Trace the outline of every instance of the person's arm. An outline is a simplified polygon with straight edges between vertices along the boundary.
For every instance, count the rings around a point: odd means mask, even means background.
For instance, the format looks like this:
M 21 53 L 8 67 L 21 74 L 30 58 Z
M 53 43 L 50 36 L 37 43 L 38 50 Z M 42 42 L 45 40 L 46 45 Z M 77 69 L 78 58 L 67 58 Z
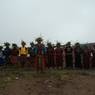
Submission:
M 26 51 L 27 57 L 31 56 L 29 54 L 29 48 L 27 47 Z
M 18 50 L 19 52 L 19 57 L 21 54 L 21 46 Z

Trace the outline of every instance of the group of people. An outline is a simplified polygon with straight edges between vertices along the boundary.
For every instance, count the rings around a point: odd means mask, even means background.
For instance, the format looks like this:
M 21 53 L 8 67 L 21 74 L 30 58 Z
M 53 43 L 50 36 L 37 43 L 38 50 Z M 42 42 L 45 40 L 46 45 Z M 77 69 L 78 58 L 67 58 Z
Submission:
M 69 68 L 74 69 L 72 68 L 81 69 L 87 69 L 94 68 L 95 66 L 95 47 L 93 44 L 92 48 L 90 48 L 86 45 L 85 44 L 82 48 L 80 44 L 81 43 L 76 43 L 73 47 L 69 41 L 66 45 L 60 45 L 62 44 L 58 42 L 56 45 L 51 44 L 53 43 L 48 42 L 46 46 L 43 42 L 43 39 L 40 37 L 39 37 L 34 41 L 38 42 L 36 44 L 32 42 L 31 44 L 30 42 L 30 47 L 26 47 L 26 44 L 23 40 L 21 43 L 22 46 L 20 47 L 18 47 L 16 43 L 12 44 L 12 48 L 10 48 L 10 44 L 7 42 L 3 45 L 5 45 L 5 47 L 4 49 L 1 45 L 0 48 L 0 66 L 13 65 L 19 66 L 23 68 L 23 67 L 28 66 L 38 71 L 38 72 L 41 71 L 43 72 L 46 69 L 58 69 Z

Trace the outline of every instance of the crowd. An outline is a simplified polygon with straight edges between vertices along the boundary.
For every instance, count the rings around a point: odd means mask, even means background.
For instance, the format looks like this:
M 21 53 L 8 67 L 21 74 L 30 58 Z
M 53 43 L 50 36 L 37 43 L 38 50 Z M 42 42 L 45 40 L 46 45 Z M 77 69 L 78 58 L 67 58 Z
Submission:
M 87 69 L 94 68 L 95 66 L 95 47 L 93 44 L 92 48 L 90 48 L 86 45 L 81 46 L 80 43 L 76 43 L 73 47 L 71 44 L 71 42 L 69 42 L 65 45 L 61 45 L 59 42 L 54 45 L 52 43 L 48 42 L 46 46 L 45 44 L 44 46 L 43 39 L 40 37 L 35 40 L 37 42 L 36 44 L 32 42 L 30 43 L 30 47 L 26 47 L 26 44 L 23 40 L 21 43 L 22 46 L 20 47 L 18 47 L 16 43 L 12 44 L 12 48 L 10 48 L 10 44 L 7 42 L 3 45 L 5 45 L 5 48 L 2 47 L 4 46 L 0 46 L 0 66 L 14 65 L 19 66 L 23 68 L 23 67 L 28 66 L 38 71 L 44 71 L 46 69 L 62 69 L 66 68 L 77 69 Z

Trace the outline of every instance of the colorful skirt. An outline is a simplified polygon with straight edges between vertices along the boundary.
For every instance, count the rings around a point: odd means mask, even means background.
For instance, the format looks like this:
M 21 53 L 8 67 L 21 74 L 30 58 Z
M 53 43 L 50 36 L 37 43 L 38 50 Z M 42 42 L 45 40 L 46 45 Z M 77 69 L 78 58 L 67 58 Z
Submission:
M 35 66 L 38 71 L 38 69 L 43 70 L 44 69 L 46 64 L 45 65 L 46 62 L 44 56 L 40 55 L 38 56 L 36 56 L 35 59 Z
M 17 64 L 18 62 L 18 56 L 10 56 L 10 62 L 13 64 Z

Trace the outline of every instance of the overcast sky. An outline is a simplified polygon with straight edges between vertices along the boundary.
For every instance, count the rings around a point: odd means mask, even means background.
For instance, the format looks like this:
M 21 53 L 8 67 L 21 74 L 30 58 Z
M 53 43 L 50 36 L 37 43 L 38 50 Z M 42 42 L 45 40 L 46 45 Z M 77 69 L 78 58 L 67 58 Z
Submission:
M 59 41 L 63 43 L 67 42 L 68 41 L 73 41 L 71 42 L 79 41 L 83 43 L 86 42 L 95 42 L 95 0 L 0 0 L 0 41 L 1 43 L 5 41 L 14 42 L 20 42 L 20 40 L 24 40 L 28 42 L 30 42 L 40 35 L 46 40 L 53 41 L 51 42 Z

